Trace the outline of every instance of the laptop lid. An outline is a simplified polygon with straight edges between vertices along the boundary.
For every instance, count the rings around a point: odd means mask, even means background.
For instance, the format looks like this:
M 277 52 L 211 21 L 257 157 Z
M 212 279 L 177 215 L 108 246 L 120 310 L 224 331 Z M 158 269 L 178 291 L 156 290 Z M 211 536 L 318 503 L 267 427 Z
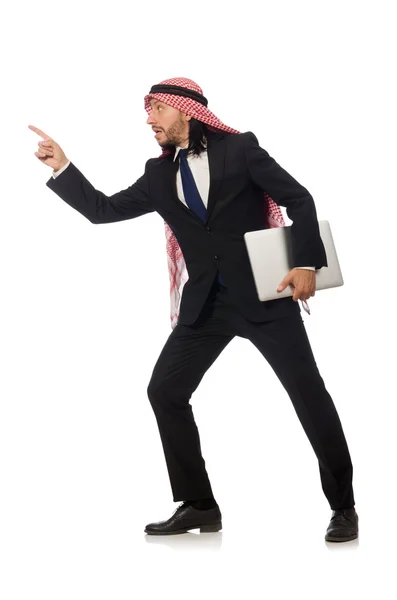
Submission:
M 290 284 L 283 292 L 277 292 L 277 288 L 289 271 L 293 268 L 291 246 L 291 226 L 285 226 L 244 233 L 244 237 L 257 291 L 260 301 L 266 301 L 293 295 L 293 288 Z M 316 291 L 340 286 L 344 283 L 331 231 L 329 222 L 323 219 L 319 224 L 320 235 L 325 247 L 328 265 L 316 271 Z

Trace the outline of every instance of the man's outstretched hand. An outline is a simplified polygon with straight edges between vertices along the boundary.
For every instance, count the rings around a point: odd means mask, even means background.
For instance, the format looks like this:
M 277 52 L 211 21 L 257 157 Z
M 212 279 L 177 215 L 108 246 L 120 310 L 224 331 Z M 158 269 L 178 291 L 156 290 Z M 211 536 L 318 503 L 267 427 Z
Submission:
M 293 299 L 296 303 L 299 300 L 304 301 L 315 295 L 316 285 L 316 276 L 314 271 L 306 269 L 293 268 L 286 276 L 277 288 L 277 291 L 281 292 L 290 284 L 294 287 Z
M 68 160 L 60 146 L 51 138 L 41 130 L 31 125 L 28 125 L 29 128 L 43 138 L 43 141 L 38 141 L 38 151 L 34 153 L 38 159 L 43 163 L 47 165 L 56 171 L 62 168 L 66 164 L 68 163 Z

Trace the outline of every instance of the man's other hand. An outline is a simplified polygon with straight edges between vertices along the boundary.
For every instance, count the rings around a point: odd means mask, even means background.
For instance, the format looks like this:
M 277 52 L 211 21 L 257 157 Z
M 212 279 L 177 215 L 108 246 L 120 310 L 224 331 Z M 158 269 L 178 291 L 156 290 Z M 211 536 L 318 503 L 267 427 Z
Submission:
M 315 271 L 309 270 L 307 269 L 293 268 L 286 276 L 277 288 L 278 293 L 282 291 L 289 285 L 292 285 L 294 289 L 293 299 L 296 303 L 299 300 L 304 301 L 315 295 L 316 285 L 316 278 Z

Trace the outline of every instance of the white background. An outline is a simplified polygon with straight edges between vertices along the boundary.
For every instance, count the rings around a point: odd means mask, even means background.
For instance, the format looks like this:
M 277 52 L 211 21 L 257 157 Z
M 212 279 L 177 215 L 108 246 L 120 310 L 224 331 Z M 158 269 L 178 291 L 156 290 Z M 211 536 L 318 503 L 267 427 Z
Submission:
M 384 599 L 396 598 L 394 524 L 396 500 L 395 321 L 396 156 L 395 31 L 391 2 L 227 2 L 174 3 L 168 0 L 139 7 L 130 2 L 95 3 L 78 1 L 65 3 L 10 2 L 1 14 L 2 93 L 1 98 L 1 325 L 0 506 L 1 596 L 3 600 L 174 598 L 262 597 L 319 599 L 375 596 Z M 109 195 L 129 186 L 142 175 L 146 159 L 160 155 L 142 100 L 153 84 L 178 75 L 198 82 L 214 114 L 237 131 L 254 131 L 261 145 L 314 196 L 319 219 L 330 220 L 346 285 L 318 293 L 310 301 L 311 317 L 302 312 L 318 365 L 339 412 L 353 459 L 356 503 L 361 525 L 359 542 L 335 545 L 323 542 L 331 511 L 321 489 L 317 460 L 281 384 L 257 350 L 246 340 L 235 338 L 205 376 L 192 401 L 210 479 L 223 515 L 223 532 L 156 538 L 142 533 L 147 522 L 168 518 L 175 509 L 156 422 L 145 391 L 154 365 L 170 332 L 168 282 L 163 221 L 156 213 L 134 220 L 95 227 L 44 185 L 53 172 L 34 156 L 40 138 L 27 127 L 34 124 L 53 138 L 95 187 Z

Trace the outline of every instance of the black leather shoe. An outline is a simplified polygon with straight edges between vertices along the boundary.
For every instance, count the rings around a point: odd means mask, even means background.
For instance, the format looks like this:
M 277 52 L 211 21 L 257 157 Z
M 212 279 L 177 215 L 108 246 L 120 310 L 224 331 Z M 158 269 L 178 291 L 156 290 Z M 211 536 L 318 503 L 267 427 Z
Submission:
M 145 533 L 153 535 L 169 535 L 185 533 L 191 529 L 195 529 L 199 528 L 201 533 L 206 532 L 216 532 L 222 529 L 222 516 L 218 506 L 205 510 L 196 509 L 187 502 L 182 502 L 174 512 L 172 516 L 167 520 L 148 524 L 145 529 Z
M 348 509 L 342 509 L 334 510 L 328 527 L 326 532 L 325 539 L 326 541 L 337 542 L 342 542 L 354 540 L 358 537 L 358 516 L 354 508 L 350 508 Z

